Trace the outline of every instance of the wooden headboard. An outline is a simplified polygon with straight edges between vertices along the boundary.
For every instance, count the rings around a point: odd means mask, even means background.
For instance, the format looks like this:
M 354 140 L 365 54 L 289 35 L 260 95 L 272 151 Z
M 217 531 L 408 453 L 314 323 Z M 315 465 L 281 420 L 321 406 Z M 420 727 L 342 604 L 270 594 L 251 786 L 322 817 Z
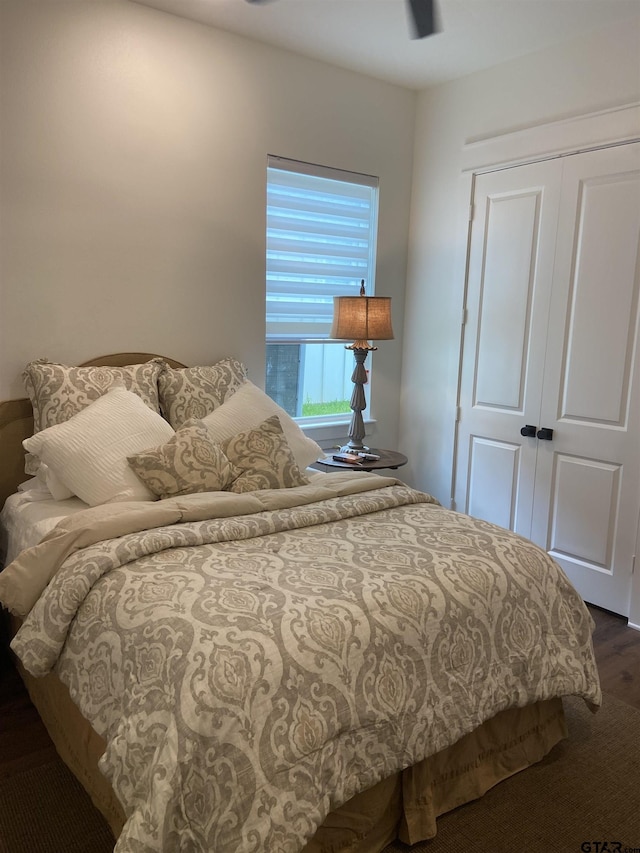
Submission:
M 33 434 L 33 415 L 31 403 L 28 397 L 0 402 L 0 509 L 7 497 L 15 492 L 19 484 L 28 478 L 24 471 L 25 452 L 22 446 L 22 441 Z M 172 367 L 180 368 L 186 366 L 171 358 L 151 353 L 134 352 L 136 353 L 118 353 L 102 356 L 83 363 L 78 366 L 114 366 L 118 367 L 147 362 L 153 358 L 161 357 Z

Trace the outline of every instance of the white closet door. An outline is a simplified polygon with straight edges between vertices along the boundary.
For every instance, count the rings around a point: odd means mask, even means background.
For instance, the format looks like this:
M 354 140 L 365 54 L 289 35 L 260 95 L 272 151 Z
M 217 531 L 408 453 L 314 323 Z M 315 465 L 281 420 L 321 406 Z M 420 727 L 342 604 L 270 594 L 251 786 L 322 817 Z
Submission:
M 638 362 L 638 295 L 640 271 L 640 143 L 565 157 L 544 378 L 540 425 L 553 430 L 553 441 L 539 441 L 531 538 L 547 549 L 561 565 L 585 600 L 627 616 L 640 500 L 640 366 Z
M 474 214 L 471 237 L 461 381 L 461 401 L 457 446 L 455 500 L 457 509 L 526 535 L 530 534 L 536 458 L 538 439 L 520 435 L 524 425 L 539 426 L 544 360 L 560 194 L 561 161 L 555 160 L 478 176 L 474 189 Z

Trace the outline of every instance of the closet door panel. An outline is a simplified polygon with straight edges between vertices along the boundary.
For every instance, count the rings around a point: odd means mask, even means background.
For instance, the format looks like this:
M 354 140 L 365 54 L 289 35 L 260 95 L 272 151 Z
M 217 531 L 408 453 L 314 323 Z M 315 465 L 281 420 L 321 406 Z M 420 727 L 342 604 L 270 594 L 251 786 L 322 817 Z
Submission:
M 551 521 L 548 534 L 547 551 L 585 569 L 608 571 L 611 564 L 617 507 L 619 502 L 620 466 L 601 461 L 556 454 L 551 491 Z M 590 519 L 589 527 L 584 525 L 583 519 Z
M 562 378 L 562 417 L 625 427 L 629 391 L 629 380 L 635 341 L 637 239 L 638 235 L 638 200 L 640 196 L 640 174 L 632 173 L 581 180 L 578 186 L 578 213 L 570 261 L 572 268 L 569 301 L 569 321 L 566 339 L 566 352 Z
M 509 529 L 515 529 L 517 514 L 517 505 L 516 501 L 521 470 L 521 449 L 518 445 L 472 436 L 471 441 L 469 467 L 470 465 L 468 504 L 467 510 L 470 515 Z M 496 501 L 496 494 L 502 495 L 501 500 Z
M 640 143 L 565 157 L 540 420 L 541 426 L 553 429 L 553 441 L 539 441 L 531 537 L 556 557 L 584 599 L 618 613 L 628 614 L 631 579 L 640 502 L 640 372 L 638 368 L 638 300 L 640 257 Z
M 458 509 L 509 528 L 528 536 L 530 532 L 537 445 L 537 439 L 520 435 L 525 424 L 538 425 L 544 365 L 544 347 L 539 345 L 546 337 L 558 211 L 561 165 L 557 160 L 478 176 L 474 189 L 474 218 L 472 222 L 460 391 L 460 414 L 457 430 L 455 504 Z
M 541 201 L 541 190 L 537 188 L 528 192 L 488 196 L 486 200 L 484 262 L 478 308 L 477 357 L 474 396 L 474 405 L 498 408 L 522 413 L 527 371 L 529 342 L 532 322 L 531 309 L 535 284 L 535 256 Z M 510 319 L 505 327 L 505 317 Z

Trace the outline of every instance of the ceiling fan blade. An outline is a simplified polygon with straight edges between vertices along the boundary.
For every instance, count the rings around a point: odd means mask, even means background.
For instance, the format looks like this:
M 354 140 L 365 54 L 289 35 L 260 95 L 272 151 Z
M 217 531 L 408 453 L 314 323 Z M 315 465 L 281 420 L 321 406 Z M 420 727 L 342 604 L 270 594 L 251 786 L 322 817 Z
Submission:
M 414 28 L 416 38 L 423 38 L 431 35 L 437 32 L 439 28 L 436 17 L 435 0 L 408 0 L 410 7 Z
M 436 11 L 435 0 L 407 0 L 410 9 L 414 32 L 414 37 L 420 39 L 436 33 L 440 29 Z M 268 2 L 268 0 L 247 0 L 247 2 L 258 4 Z

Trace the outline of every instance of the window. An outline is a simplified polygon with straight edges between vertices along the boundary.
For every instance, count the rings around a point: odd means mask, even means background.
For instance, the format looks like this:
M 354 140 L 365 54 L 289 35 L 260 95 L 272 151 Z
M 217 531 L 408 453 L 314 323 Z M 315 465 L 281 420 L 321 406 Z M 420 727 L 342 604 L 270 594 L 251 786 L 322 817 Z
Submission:
M 340 414 L 350 414 L 351 380 L 354 365 L 352 352 L 345 349 L 344 342 L 329 341 L 334 296 L 358 295 L 361 279 L 365 279 L 367 295 L 373 295 L 378 205 L 378 180 L 374 177 L 346 172 L 270 156 L 267 171 L 266 339 L 266 392 L 292 416 L 328 421 Z

